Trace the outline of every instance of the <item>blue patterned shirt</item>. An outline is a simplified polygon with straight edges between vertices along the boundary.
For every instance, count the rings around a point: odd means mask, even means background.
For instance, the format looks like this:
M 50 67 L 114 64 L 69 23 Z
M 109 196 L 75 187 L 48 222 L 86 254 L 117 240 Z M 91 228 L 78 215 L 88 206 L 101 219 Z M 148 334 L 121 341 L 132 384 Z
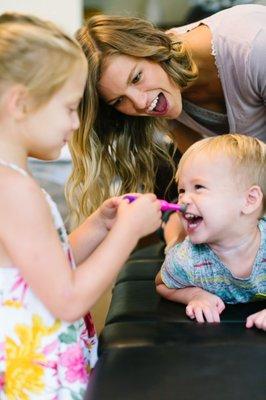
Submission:
M 161 269 L 161 276 L 164 283 L 168 288 L 200 287 L 209 292 L 218 295 L 221 299 L 227 303 L 243 303 L 258 299 L 266 299 L 266 217 L 260 219 L 258 224 L 261 234 L 261 243 L 252 267 L 252 271 L 248 277 L 242 278 L 234 276 L 228 268 L 222 262 L 207 244 L 201 244 L 195 245 L 187 238 L 182 242 L 172 247 L 167 254 Z

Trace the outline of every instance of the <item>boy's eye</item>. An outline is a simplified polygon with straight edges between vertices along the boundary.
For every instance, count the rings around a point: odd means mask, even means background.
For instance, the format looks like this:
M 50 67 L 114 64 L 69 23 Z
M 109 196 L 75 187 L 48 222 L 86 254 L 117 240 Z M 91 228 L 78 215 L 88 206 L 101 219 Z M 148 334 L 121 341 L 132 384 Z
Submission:
M 178 193 L 179 195 L 185 193 L 185 190 L 183 188 L 179 188 L 181 189 L 178 189 Z
M 196 186 L 195 184 L 195 189 L 198 190 L 205 188 L 204 187 L 204 186 L 197 184 Z
M 132 82 L 133 84 L 138 83 L 141 77 L 142 73 L 140 71 L 139 74 L 138 72 L 132 80 Z

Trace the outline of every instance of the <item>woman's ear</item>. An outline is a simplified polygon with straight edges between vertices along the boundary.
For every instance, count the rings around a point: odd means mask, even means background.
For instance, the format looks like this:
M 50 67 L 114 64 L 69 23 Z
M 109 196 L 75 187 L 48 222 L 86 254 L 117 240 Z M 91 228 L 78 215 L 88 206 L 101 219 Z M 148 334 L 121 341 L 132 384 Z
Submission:
M 253 185 L 246 191 L 245 196 L 245 202 L 242 208 L 242 212 L 247 215 L 252 213 L 260 209 L 261 209 L 263 201 L 263 194 L 261 188 L 257 185 Z
M 25 86 L 18 84 L 9 88 L 6 94 L 6 103 L 8 111 L 17 121 L 22 120 L 27 114 L 29 107 L 30 102 L 29 101 L 29 94 L 28 90 Z

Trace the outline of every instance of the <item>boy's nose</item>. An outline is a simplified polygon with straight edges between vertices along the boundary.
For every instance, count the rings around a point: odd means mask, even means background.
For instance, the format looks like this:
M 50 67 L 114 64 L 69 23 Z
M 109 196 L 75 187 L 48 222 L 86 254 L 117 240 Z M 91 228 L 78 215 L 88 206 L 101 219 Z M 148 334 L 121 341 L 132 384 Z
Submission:
M 190 203 L 191 205 L 192 200 L 191 202 L 191 197 L 189 193 L 190 192 L 185 192 L 184 194 L 183 192 L 181 196 L 179 196 L 179 203 L 183 205 L 187 208 Z

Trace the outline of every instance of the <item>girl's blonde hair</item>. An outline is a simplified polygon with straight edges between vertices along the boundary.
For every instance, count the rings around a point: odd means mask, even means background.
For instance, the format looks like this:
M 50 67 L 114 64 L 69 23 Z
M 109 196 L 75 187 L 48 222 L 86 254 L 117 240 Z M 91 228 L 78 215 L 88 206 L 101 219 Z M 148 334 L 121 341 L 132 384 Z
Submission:
M 60 89 L 71 74 L 75 65 L 79 61 L 85 62 L 85 57 L 77 41 L 68 36 L 51 22 L 44 21 L 36 17 L 17 13 L 5 13 L 0 16 L 0 96 L 1 94 L 1 88 L 9 84 L 16 83 L 24 85 L 28 90 L 33 99 L 35 108 L 47 102 L 54 93 Z
M 256 138 L 240 134 L 226 134 L 215 137 L 206 138 L 194 143 L 183 155 L 179 163 L 176 178 L 177 183 L 178 183 L 180 172 L 185 162 L 192 157 L 201 153 L 204 153 L 207 157 L 211 156 L 214 163 L 215 161 L 215 156 L 222 154 L 227 157 L 232 161 L 232 172 L 235 178 L 236 183 L 252 186 L 253 185 L 257 185 L 261 188 L 263 195 L 263 214 L 266 214 L 266 144 L 260 140 Z
M 133 18 L 98 15 L 89 19 L 85 25 L 77 33 L 77 38 L 82 47 L 87 59 L 89 72 L 84 97 L 80 106 L 80 126 L 78 134 L 74 136 L 70 147 L 73 159 L 73 171 L 67 186 L 69 203 L 78 221 L 78 216 L 82 219 L 88 215 L 100 205 L 102 201 L 110 195 L 114 182 L 118 182 L 115 192 L 117 194 L 132 191 L 153 191 L 156 172 L 156 159 L 164 158 L 171 163 L 170 157 L 163 148 L 154 141 L 154 130 L 167 131 L 166 125 L 157 118 L 145 117 L 133 117 L 122 114 L 107 104 L 99 97 L 97 85 L 101 77 L 106 59 L 115 55 L 124 55 L 147 59 L 160 64 L 169 76 L 178 87 L 185 87 L 197 77 L 197 69 L 187 50 L 182 42 L 173 42 L 171 37 L 155 27 L 150 22 L 137 18 Z

